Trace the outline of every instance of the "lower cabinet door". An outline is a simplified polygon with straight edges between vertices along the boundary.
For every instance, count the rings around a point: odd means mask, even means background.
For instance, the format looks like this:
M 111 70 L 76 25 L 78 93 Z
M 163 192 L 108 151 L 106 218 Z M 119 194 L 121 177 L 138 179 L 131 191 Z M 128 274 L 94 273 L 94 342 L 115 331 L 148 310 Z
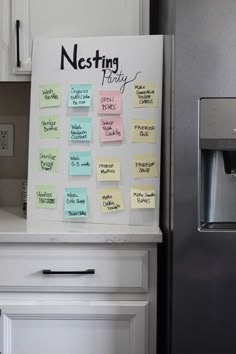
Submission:
M 0 323 L 0 350 L 1 354 L 143 354 L 147 353 L 147 313 L 148 303 L 145 301 L 110 302 L 99 301 L 93 302 L 77 302 L 76 305 L 68 305 L 64 303 L 59 304 L 55 302 L 45 305 L 14 305 L 0 306 L 1 310 Z

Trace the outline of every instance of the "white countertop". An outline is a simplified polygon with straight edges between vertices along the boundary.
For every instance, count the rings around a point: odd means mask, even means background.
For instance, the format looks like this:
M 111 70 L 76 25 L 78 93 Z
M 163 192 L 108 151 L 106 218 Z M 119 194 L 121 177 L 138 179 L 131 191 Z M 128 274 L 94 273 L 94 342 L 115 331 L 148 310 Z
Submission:
M 22 210 L 19 208 L 1 207 L 0 210 L 0 242 L 14 242 L 41 243 L 45 242 L 56 243 L 137 243 L 158 243 L 162 242 L 162 233 L 158 226 L 140 226 L 97 224 L 82 223 L 62 222 L 48 222 L 46 221 L 30 222 L 24 218 Z

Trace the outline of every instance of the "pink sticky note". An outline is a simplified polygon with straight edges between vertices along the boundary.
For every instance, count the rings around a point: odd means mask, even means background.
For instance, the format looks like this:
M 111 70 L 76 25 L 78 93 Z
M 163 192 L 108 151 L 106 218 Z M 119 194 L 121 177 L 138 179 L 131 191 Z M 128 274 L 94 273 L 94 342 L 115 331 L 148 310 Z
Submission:
M 101 91 L 99 92 L 98 103 L 98 113 L 103 115 L 110 114 L 120 114 L 121 112 L 121 92 L 119 91 Z
M 123 120 L 120 116 L 115 118 L 101 118 L 100 121 L 100 141 L 102 142 L 119 141 L 123 140 Z

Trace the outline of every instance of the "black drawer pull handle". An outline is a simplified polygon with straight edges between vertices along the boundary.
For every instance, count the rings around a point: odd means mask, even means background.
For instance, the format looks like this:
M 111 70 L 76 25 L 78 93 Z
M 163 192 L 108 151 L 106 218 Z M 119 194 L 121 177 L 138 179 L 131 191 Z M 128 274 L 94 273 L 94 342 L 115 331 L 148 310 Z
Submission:
M 17 62 L 16 64 L 19 69 L 21 67 L 20 54 L 20 43 L 19 32 L 20 24 L 20 20 L 16 20 L 16 38 L 17 54 Z
M 95 274 L 95 269 L 89 269 L 82 271 L 53 271 L 49 269 L 45 269 L 41 271 L 43 272 L 42 273 L 46 275 L 50 275 L 63 274 L 72 274 L 70 275 L 77 274 L 85 275 L 90 274 Z

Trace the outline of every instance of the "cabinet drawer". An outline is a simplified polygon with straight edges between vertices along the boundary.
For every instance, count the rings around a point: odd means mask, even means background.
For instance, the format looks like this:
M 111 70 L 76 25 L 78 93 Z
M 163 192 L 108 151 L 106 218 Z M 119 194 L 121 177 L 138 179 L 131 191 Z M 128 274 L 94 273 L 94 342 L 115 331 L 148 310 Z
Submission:
M 15 249 L 3 249 L 0 249 L 0 291 L 11 291 L 66 292 L 146 292 L 148 286 L 147 282 L 148 278 L 148 250 L 129 250 L 101 249 L 97 250 L 79 249 L 75 250 L 69 249 L 37 249 L 33 248 Z M 94 270 L 94 274 L 73 274 L 73 272 L 84 271 L 89 270 Z M 53 274 L 43 274 L 43 270 L 51 270 Z M 57 272 L 72 272 L 72 274 L 55 274 Z

